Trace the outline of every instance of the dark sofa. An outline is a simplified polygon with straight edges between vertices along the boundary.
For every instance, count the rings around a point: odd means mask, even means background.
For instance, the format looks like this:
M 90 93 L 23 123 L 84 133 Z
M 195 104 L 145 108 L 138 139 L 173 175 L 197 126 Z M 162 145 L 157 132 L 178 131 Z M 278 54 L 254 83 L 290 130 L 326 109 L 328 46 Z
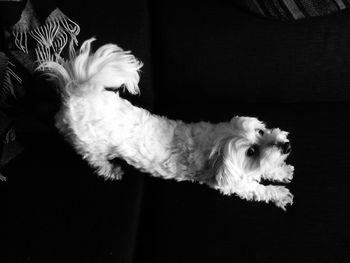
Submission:
M 31 118 L 49 127 L 41 132 L 28 132 L 29 123 L 19 123 L 22 133 L 18 134 L 26 149 L 21 155 L 6 166 L 3 172 L 8 178 L 7 183 L 1 183 L 1 191 L 6 191 L 8 208 L 7 247 L 9 262 L 244 262 L 350 262 L 350 232 L 349 225 L 350 203 L 350 153 L 350 14 L 347 10 L 326 16 L 287 22 L 259 17 L 235 5 L 233 1 L 198 2 L 178 1 L 134 1 L 125 2 L 98 1 L 91 5 L 81 1 L 59 3 L 61 8 L 81 26 L 80 42 L 93 35 L 98 38 L 97 46 L 110 41 L 132 51 L 145 65 L 141 74 L 141 97 L 125 96 L 136 104 L 168 117 L 190 121 L 207 120 L 212 122 L 225 121 L 236 115 L 254 116 L 266 122 L 269 127 L 278 127 L 289 131 L 293 149 L 288 161 L 295 166 L 295 177 L 289 187 L 295 196 L 294 204 L 285 212 L 269 204 L 244 201 L 234 196 L 224 196 L 205 186 L 186 182 L 181 183 L 153 178 L 125 165 L 126 174 L 122 181 L 113 182 L 98 178 L 61 137 L 49 121 L 45 122 L 34 112 Z

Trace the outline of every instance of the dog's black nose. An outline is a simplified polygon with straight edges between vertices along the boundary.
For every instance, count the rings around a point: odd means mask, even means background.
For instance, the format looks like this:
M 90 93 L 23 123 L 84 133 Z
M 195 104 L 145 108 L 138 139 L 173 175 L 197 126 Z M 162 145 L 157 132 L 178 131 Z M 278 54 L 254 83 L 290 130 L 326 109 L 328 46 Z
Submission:
M 281 145 L 282 151 L 284 154 L 289 154 L 291 152 L 292 148 L 290 142 L 286 142 Z

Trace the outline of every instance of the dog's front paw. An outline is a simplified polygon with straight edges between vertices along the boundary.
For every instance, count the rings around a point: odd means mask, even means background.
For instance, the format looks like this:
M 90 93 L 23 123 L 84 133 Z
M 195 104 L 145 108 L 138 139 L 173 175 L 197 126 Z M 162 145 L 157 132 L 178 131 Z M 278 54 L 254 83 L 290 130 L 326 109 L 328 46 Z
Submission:
M 293 179 L 294 167 L 291 165 L 282 165 L 262 174 L 262 178 L 276 182 L 279 182 L 288 183 Z
M 286 211 L 286 206 L 288 205 L 292 205 L 293 203 L 293 195 L 286 187 L 282 186 L 276 186 L 273 188 L 275 188 L 273 201 L 277 207 L 279 207 Z
M 124 173 L 122 169 L 119 165 L 112 165 L 108 163 L 108 165 L 103 166 L 98 169 L 98 174 L 104 177 L 105 179 L 110 180 L 121 180 Z
M 293 179 L 294 167 L 295 166 L 290 165 L 286 165 L 285 169 L 285 173 L 286 175 L 283 181 L 283 182 L 288 183 Z
M 119 166 L 115 166 L 114 168 L 113 166 L 112 172 L 110 178 L 113 180 L 119 180 L 123 178 L 121 177 L 125 174 L 124 173 L 121 167 Z

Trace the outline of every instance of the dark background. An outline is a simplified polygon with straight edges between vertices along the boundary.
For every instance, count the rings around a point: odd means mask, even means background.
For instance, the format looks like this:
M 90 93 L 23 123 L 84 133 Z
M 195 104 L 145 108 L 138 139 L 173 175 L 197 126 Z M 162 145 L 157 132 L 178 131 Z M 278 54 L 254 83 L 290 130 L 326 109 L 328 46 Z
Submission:
M 269 127 L 277 127 L 289 131 L 293 150 L 288 162 L 295 166 L 295 178 L 289 187 L 295 196 L 294 204 L 285 212 L 269 204 L 244 201 L 235 196 L 227 197 L 203 185 L 161 180 L 140 173 L 129 167 L 122 181 L 113 182 L 97 177 L 57 132 L 48 117 L 42 118 L 38 111 L 28 112 L 28 116 L 47 127 L 40 132 L 30 130 L 32 121 L 16 123 L 23 129 L 18 135 L 25 147 L 24 153 L 8 165 L 3 172 L 9 180 L 0 187 L 7 195 L 7 223 L 4 227 L 8 236 L 5 247 L 9 262 L 249 262 L 350 262 L 350 193 L 349 135 L 350 131 L 350 15 L 348 11 L 328 16 L 288 22 L 260 18 L 235 6 L 232 1 L 215 1 L 190 5 L 188 1 L 100 1 L 89 2 L 83 1 L 57 1 L 58 7 L 81 27 L 80 42 L 94 35 L 98 40 L 97 46 L 111 41 L 130 51 L 145 64 L 141 74 L 141 97 L 130 99 L 136 104 L 168 117 L 190 121 L 206 120 L 212 122 L 225 121 L 236 115 L 254 116 L 266 122 Z M 46 99 L 32 100 L 34 109 Z

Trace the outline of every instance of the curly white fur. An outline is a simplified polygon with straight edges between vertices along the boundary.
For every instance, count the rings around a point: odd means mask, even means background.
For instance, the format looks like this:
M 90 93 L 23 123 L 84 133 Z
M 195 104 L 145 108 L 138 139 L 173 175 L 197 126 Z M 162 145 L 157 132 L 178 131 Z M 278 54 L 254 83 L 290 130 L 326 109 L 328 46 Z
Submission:
M 139 76 L 138 72 L 142 65 L 134 56 L 115 45 L 109 44 L 100 47 L 95 53 L 91 53 L 91 44 L 94 39 L 89 39 L 83 43 L 79 54 L 70 61 L 52 62 L 44 62 L 38 67 L 57 79 L 62 92 L 63 101 L 61 109 L 56 116 L 56 125 L 82 156 L 97 170 L 98 174 L 108 178 L 120 179 L 123 173 L 120 167 L 111 161 L 116 158 L 121 158 L 131 165 L 154 176 L 169 179 L 195 181 L 206 184 L 228 195 L 235 194 L 247 200 L 273 202 L 283 209 L 293 201 L 293 196 L 284 185 L 262 185 L 261 179 L 287 183 L 292 179 L 294 167 L 285 164 L 290 147 L 287 137 L 287 133 L 278 129 L 267 129 L 264 124 L 255 118 L 245 117 L 234 117 L 228 122 L 213 124 L 205 122 L 187 124 L 181 121 L 176 121 L 152 114 L 146 110 L 135 106 L 119 96 L 119 89 L 124 88 L 133 94 L 139 93 Z

